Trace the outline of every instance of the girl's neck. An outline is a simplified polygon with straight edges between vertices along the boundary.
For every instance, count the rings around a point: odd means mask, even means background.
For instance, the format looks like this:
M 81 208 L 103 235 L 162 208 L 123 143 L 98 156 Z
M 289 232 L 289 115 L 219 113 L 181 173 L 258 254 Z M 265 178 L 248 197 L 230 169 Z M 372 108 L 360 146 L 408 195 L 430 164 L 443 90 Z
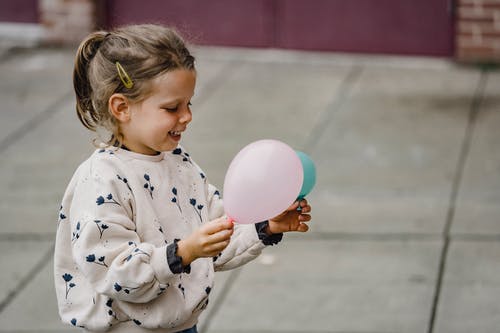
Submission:
M 121 146 L 117 143 L 116 142 L 115 147 L 123 149 L 130 152 L 135 152 L 133 153 L 145 155 L 147 154 L 143 154 L 138 152 L 133 151 L 126 146 L 126 145 L 122 143 Z M 161 154 L 161 152 L 156 151 L 155 154 L 150 155 L 148 154 L 150 156 L 156 156 Z

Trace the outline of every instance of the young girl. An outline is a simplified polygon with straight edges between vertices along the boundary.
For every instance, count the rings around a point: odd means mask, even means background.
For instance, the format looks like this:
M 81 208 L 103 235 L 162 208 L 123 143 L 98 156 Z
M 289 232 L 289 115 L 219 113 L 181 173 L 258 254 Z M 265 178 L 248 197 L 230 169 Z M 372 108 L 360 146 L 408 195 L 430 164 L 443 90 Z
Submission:
M 96 32 L 88 36 L 80 45 L 75 59 L 74 78 L 78 118 L 90 130 L 109 133 L 99 148 L 77 169 L 66 190 L 60 210 L 55 251 L 55 283 L 60 315 L 63 321 L 87 331 L 137 332 L 196 332 L 197 318 L 207 305 L 213 285 L 214 271 L 236 268 L 257 257 L 265 246 L 280 242 L 283 232 L 292 231 L 307 232 L 310 208 L 305 200 L 296 203 L 278 217 L 255 225 L 235 225 L 225 218 L 220 194 L 208 181 L 205 175 L 179 143 L 192 118 L 190 101 L 194 93 L 196 77 L 194 59 L 179 36 L 168 28 L 155 25 L 127 26 L 112 32 Z

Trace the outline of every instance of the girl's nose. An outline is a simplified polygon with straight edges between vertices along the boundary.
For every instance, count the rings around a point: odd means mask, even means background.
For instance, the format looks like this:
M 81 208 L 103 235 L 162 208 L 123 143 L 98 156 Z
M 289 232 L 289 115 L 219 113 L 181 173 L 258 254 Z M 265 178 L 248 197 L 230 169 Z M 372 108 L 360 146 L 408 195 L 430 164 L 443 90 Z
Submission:
M 185 124 L 185 123 L 189 123 L 192 119 L 192 114 L 190 109 L 188 108 L 190 107 L 186 107 L 183 111 L 183 112 L 179 120 L 179 122 Z

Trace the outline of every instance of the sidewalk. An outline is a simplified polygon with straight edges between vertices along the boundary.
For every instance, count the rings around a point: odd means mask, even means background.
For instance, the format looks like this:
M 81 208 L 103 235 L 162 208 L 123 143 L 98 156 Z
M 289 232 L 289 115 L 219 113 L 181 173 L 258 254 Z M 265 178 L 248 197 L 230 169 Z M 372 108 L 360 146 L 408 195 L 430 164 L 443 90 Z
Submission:
M 210 304 L 198 327 L 202 333 L 274 333 L 377 332 L 440 333 L 499 332 L 500 320 L 500 71 L 483 71 L 474 67 L 461 67 L 441 59 L 365 56 L 268 50 L 200 48 L 195 51 L 198 61 L 198 88 L 193 104 L 194 119 L 184 144 L 215 185 L 222 187 L 225 172 L 232 157 L 246 144 L 262 138 L 279 139 L 311 155 L 318 168 L 318 184 L 309 199 L 314 209 L 310 232 L 305 235 L 287 235 L 284 241 L 241 269 L 219 274 Z M 2 227 L 0 234 L 0 332 L 76 332 L 58 319 L 52 274 L 52 254 L 59 202 L 75 167 L 92 152 L 91 135 L 79 123 L 75 115 L 71 79 L 74 50 L 34 49 L 7 55 L 0 60 L 0 94 L 2 103 L 0 115 L 0 212 Z

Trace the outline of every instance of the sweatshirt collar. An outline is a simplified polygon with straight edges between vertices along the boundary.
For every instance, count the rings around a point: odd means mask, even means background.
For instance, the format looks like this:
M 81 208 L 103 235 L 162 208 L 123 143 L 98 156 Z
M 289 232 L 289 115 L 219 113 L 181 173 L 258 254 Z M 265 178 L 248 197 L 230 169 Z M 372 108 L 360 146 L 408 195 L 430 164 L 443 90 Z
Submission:
M 166 152 L 160 152 L 159 154 L 155 155 L 147 155 L 134 152 L 127 149 L 119 148 L 116 150 L 116 154 L 132 159 L 149 161 L 154 162 L 158 162 L 164 159 L 165 153 Z

